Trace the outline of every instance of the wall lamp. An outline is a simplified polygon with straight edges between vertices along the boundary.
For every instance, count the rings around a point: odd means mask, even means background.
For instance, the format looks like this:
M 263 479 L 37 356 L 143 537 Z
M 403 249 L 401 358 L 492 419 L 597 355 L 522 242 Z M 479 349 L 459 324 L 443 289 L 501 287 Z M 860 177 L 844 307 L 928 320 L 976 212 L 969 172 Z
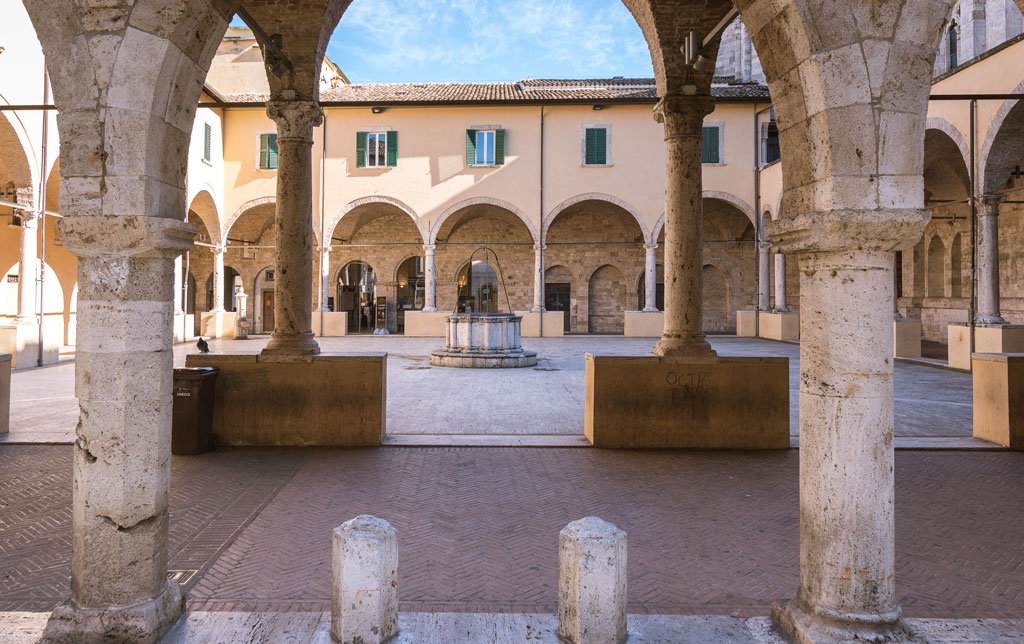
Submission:
M 383 112 L 384 108 L 380 106 L 373 106 L 375 107 L 371 107 L 371 112 L 374 114 L 379 114 Z
M 596 104 L 594 105 L 593 106 L 593 110 L 598 111 L 605 109 L 605 106 L 603 105 Z

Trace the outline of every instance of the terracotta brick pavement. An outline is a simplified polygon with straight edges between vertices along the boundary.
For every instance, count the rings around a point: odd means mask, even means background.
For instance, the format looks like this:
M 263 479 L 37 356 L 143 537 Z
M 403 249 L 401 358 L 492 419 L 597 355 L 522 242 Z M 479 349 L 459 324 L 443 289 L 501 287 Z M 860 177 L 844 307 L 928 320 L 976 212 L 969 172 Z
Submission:
M 210 610 L 321 610 L 329 606 L 330 534 L 334 526 L 360 513 L 372 513 L 390 520 L 399 531 L 401 609 L 405 611 L 553 611 L 556 599 L 556 532 L 569 521 L 587 515 L 599 515 L 629 532 L 629 611 L 661 613 L 765 614 L 771 601 L 794 594 L 798 581 L 797 452 L 664 452 L 503 448 L 383 448 L 360 450 L 222 450 L 209 456 L 173 459 L 171 523 L 171 567 L 201 570 L 189 587 L 190 608 Z M 899 452 L 896 456 L 897 582 L 905 614 L 920 617 L 1019 617 L 1024 610 L 1024 477 L 1024 454 L 949 452 Z M 69 468 L 68 448 L 0 446 L 0 610 L 47 608 L 67 593 Z

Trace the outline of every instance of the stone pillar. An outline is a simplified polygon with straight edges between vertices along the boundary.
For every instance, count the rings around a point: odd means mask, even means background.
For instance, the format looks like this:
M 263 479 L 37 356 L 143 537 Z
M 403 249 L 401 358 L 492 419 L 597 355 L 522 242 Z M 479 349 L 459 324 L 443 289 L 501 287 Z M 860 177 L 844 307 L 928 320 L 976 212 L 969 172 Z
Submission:
M 321 249 L 319 266 L 320 268 L 320 278 L 319 300 L 320 302 L 319 311 L 328 311 L 328 298 L 330 291 L 330 253 L 332 249 L 330 246 L 325 246 Z
M 38 243 L 38 218 L 37 213 L 30 211 L 21 211 L 21 220 L 20 253 L 18 274 L 19 282 L 19 292 L 17 324 L 34 325 L 40 322 L 37 313 L 37 282 L 39 267 L 37 247 Z
M 781 253 L 775 253 L 775 305 L 773 311 L 781 313 L 789 312 L 786 300 L 786 256 Z
M 63 219 L 64 246 L 78 258 L 78 330 L 76 360 L 76 392 L 81 410 L 73 451 L 71 600 L 52 611 L 42 642 L 156 642 L 184 610 L 184 600 L 178 582 L 167 580 L 167 545 L 171 431 L 173 358 L 171 341 L 174 302 L 172 273 L 175 256 L 190 246 L 197 227 L 171 218 L 137 216 L 76 215 Z
M 276 248 L 275 329 L 263 353 L 267 355 L 297 356 L 319 354 L 319 347 L 312 332 L 311 320 L 312 310 L 312 158 L 313 128 L 322 122 L 322 110 L 316 102 L 297 100 L 272 100 L 267 102 L 267 113 L 277 124 L 279 161 L 277 173 L 277 195 L 275 225 L 277 244 Z
M 558 633 L 559 639 L 574 644 L 621 644 L 627 637 L 626 597 L 627 581 L 627 534 L 615 526 L 596 517 L 588 517 L 568 524 L 559 534 L 559 560 Z
M 771 244 L 767 242 L 758 242 L 758 282 L 757 309 L 760 311 L 770 311 L 770 254 Z
M 667 148 L 664 264 L 665 268 L 664 287 L 665 310 L 663 335 L 652 351 L 664 357 L 711 358 L 717 356 L 703 334 L 702 303 L 703 242 L 701 145 L 703 118 L 715 108 L 711 97 L 670 94 L 661 99 L 654 110 L 656 120 L 664 124 L 664 134 Z
M 227 249 L 221 245 L 212 249 L 214 256 L 213 287 L 213 307 L 210 312 L 221 313 L 225 312 L 224 303 L 224 287 L 225 273 L 224 256 Z
M 656 257 L 657 243 L 652 244 L 645 244 L 645 305 L 642 312 L 657 312 L 656 291 L 657 284 L 656 267 Z
M 998 225 L 999 204 L 1005 199 L 1005 195 L 987 195 L 978 200 L 978 285 L 978 310 L 975 322 L 980 325 L 1001 325 L 1006 324 L 1000 313 L 999 263 Z
M 379 644 L 398 634 L 398 605 L 397 578 L 398 556 L 396 531 L 388 522 L 369 515 L 362 515 L 344 523 L 333 531 L 331 634 L 333 640 L 342 644 Z
M 534 244 L 535 256 L 534 285 L 534 304 L 531 310 L 533 312 L 543 312 L 545 307 L 544 296 L 545 275 L 544 262 L 544 251 L 547 245 L 541 244 Z
M 816 212 L 770 223 L 776 250 L 799 256 L 801 275 L 801 308 L 815 314 L 801 316 L 799 416 L 800 432 L 800 586 L 795 600 L 773 606 L 773 617 L 800 642 L 839 641 L 903 641 L 906 635 L 895 594 L 893 440 L 893 251 L 908 247 L 919 238 L 929 216 L 925 210 Z M 858 230 L 857 239 L 850 239 L 850 230 Z
M 436 245 L 428 244 L 423 246 L 425 254 L 425 299 L 423 311 L 432 312 L 436 312 L 436 278 L 435 257 Z

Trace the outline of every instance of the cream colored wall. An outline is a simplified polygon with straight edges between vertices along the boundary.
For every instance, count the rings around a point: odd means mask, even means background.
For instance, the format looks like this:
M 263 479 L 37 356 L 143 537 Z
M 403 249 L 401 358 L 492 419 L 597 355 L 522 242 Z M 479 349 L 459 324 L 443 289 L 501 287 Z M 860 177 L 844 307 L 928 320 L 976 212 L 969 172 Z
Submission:
M 211 233 L 218 232 L 224 221 L 224 193 L 225 185 L 223 119 L 223 110 L 206 108 L 199 108 L 196 114 L 191 135 L 188 159 L 187 182 L 187 198 L 186 203 L 191 204 L 196 195 L 204 190 L 210 193 L 216 207 L 217 222 L 209 222 L 207 226 Z M 204 124 L 211 125 L 211 158 L 208 162 L 203 158 L 204 148 Z
M 590 105 L 545 107 L 544 204 L 540 204 L 540 107 L 389 107 L 374 115 L 369 108 L 326 108 L 325 224 L 328 228 L 345 212 L 348 205 L 365 198 L 389 198 L 414 213 L 425 236 L 437 227 L 440 218 L 461 204 L 482 198 L 494 200 L 521 214 L 536 237 L 545 217 L 551 217 L 566 200 L 593 192 L 620 201 L 638 215 L 647 234 L 654 236 L 664 209 L 665 152 L 662 126 L 652 119 L 652 105 L 611 106 L 597 112 Z M 273 123 L 260 108 L 228 110 L 225 117 L 225 157 L 224 218 L 227 222 L 247 204 L 275 195 L 275 172 L 258 169 L 259 133 L 275 131 Z M 749 104 L 722 104 L 705 122 L 724 124 L 724 164 L 704 164 L 704 190 L 728 195 L 750 218 L 753 199 L 753 106 Z M 392 168 L 357 168 L 355 158 L 356 132 L 390 128 L 399 133 L 398 164 Z M 476 126 L 497 126 L 507 131 L 505 165 L 496 167 L 473 167 L 465 164 L 465 131 Z M 610 125 L 610 167 L 586 167 L 580 162 L 583 125 Z M 324 126 L 315 130 L 313 150 L 314 193 L 313 222 L 319 234 L 320 200 L 319 184 Z

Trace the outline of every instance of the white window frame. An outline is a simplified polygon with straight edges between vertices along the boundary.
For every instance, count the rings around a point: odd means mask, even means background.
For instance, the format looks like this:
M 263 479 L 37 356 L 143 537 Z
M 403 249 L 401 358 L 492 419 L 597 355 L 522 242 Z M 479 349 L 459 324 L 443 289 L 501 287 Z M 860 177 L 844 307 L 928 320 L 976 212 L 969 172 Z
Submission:
M 376 169 L 387 168 L 387 148 L 388 130 L 378 129 L 376 128 L 372 130 L 360 131 L 366 135 L 366 147 L 364 151 L 365 156 L 363 168 L 370 169 Z M 378 156 L 376 164 L 370 165 L 370 137 L 384 135 L 385 140 L 383 160 Z
M 476 167 L 491 167 L 496 166 L 495 148 L 497 139 L 496 135 L 497 129 L 477 129 L 474 133 L 477 138 L 474 142 L 477 155 Z M 484 155 L 483 153 L 484 162 L 479 162 L 481 147 L 479 143 L 482 134 L 485 145 L 483 147 Z M 492 141 L 489 149 L 490 153 L 490 157 L 488 160 L 487 148 L 486 143 L 488 134 L 490 133 Z
M 718 143 L 719 148 L 718 153 L 719 161 L 716 163 L 704 163 L 701 165 L 714 166 L 723 166 L 727 164 L 725 154 L 725 122 L 706 122 L 701 126 L 704 128 L 710 128 L 714 127 L 719 130 Z
M 612 125 L 608 123 L 601 123 L 599 124 L 581 124 L 580 162 L 581 167 L 594 168 L 599 168 L 610 167 L 614 165 L 612 161 Z M 603 128 L 606 132 L 606 162 L 603 164 L 588 164 L 586 161 L 586 133 L 587 129 L 596 129 Z
M 255 167 L 257 171 L 264 172 L 277 172 L 277 169 L 263 168 L 260 167 L 260 141 L 263 134 L 272 134 L 277 135 L 278 131 L 275 129 L 269 129 L 267 130 L 257 130 L 255 140 Z

